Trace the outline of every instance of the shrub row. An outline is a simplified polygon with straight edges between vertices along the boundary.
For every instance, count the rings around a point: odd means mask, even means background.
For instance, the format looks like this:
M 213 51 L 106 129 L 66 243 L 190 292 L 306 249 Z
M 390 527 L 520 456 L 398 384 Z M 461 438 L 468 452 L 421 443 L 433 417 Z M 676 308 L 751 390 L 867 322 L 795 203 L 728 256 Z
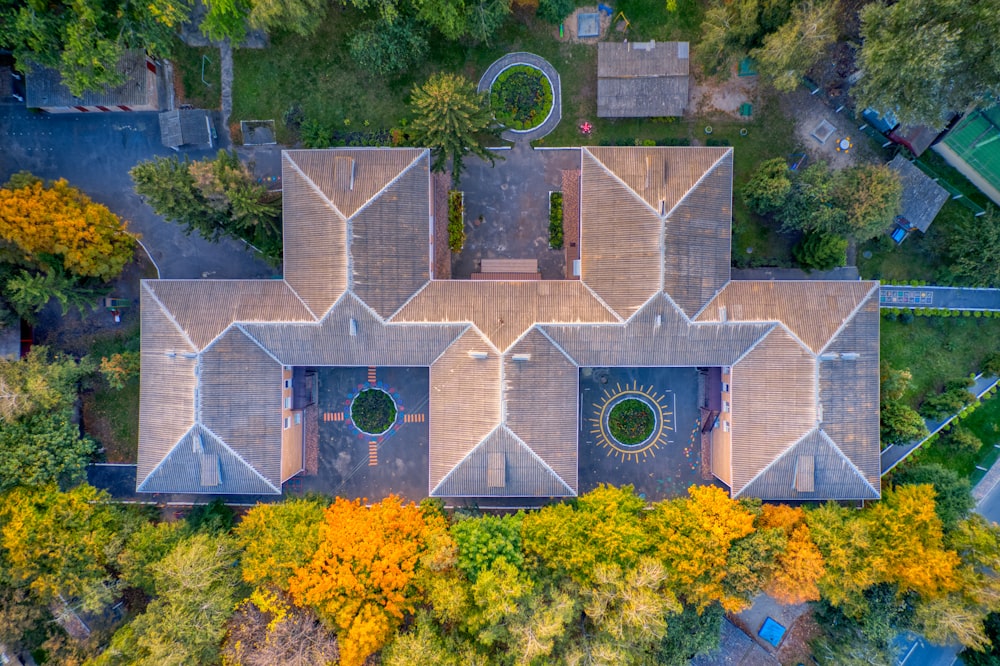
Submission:
M 563 194 L 560 192 L 551 192 L 550 197 L 549 222 L 549 231 L 550 237 L 549 244 L 551 248 L 560 249 L 563 247 Z
M 882 308 L 882 315 L 887 318 L 897 318 L 911 316 L 970 317 L 979 318 L 1000 318 L 1000 312 L 989 311 L 953 310 L 934 308 Z
M 461 191 L 451 190 L 448 195 L 449 199 L 448 218 L 448 237 L 449 247 L 452 252 L 460 252 L 464 246 L 465 238 L 464 223 L 463 212 L 464 214 L 463 194 Z
M 659 146 L 687 146 L 691 145 L 690 139 L 683 137 L 669 137 L 658 139 L 641 139 L 630 137 L 615 139 L 601 139 L 598 145 L 603 146 L 644 146 L 648 147 Z

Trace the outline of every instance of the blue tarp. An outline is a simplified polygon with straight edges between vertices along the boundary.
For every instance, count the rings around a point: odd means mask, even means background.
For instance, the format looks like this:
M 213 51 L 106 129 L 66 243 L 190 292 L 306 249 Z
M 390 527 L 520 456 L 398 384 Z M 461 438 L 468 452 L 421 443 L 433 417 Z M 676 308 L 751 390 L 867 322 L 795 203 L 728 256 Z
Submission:
M 786 628 L 768 616 L 758 633 L 759 636 L 775 647 L 778 647 L 783 637 L 786 632 Z

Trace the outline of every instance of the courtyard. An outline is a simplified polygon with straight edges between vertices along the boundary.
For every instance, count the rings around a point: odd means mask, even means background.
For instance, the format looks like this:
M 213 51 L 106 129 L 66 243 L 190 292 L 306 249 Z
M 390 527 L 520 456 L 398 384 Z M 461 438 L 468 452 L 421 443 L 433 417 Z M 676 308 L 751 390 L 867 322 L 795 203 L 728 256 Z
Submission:
M 690 485 L 712 483 L 702 475 L 699 398 L 703 391 L 704 382 L 698 368 L 676 367 L 650 368 L 580 368 L 579 495 L 588 492 L 602 483 L 634 486 L 637 494 L 651 501 L 683 496 Z M 639 401 L 650 407 L 655 417 L 649 436 L 634 445 L 623 444 L 610 433 L 609 414 L 617 403 L 630 399 Z
M 418 501 L 428 494 L 428 423 L 427 419 L 429 368 L 383 367 L 376 368 L 354 367 L 324 367 L 317 370 L 316 427 L 311 432 L 318 433 L 315 443 L 310 445 L 310 432 L 307 415 L 307 473 L 286 481 L 285 492 L 295 494 L 314 492 L 349 497 L 362 497 L 375 502 L 391 494 Z M 385 433 L 372 435 L 361 431 L 352 419 L 351 402 L 359 393 L 374 388 L 391 396 L 397 413 Z M 319 447 L 310 452 L 310 446 Z

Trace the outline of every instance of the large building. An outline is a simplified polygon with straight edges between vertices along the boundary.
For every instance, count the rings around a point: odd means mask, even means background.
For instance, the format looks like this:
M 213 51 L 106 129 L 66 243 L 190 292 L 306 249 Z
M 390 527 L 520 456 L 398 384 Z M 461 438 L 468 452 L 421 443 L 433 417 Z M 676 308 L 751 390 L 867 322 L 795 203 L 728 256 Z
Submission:
M 730 270 L 733 153 L 731 148 L 591 148 L 579 150 L 579 218 L 565 223 L 579 226 L 579 280 L 444 280 L 433 275 L 435 205 L 428 152 L 417 148 L 284 152 L 284 280 L 149 280 L 142 286 L 142 359 L 138 491 L 147 492 L 275 494 L 304 467 L 305 397 L 310 371 L 320 367 L 429 367 L 427 495 L 443 497 L 569 497 L 579 493 L 580 374 L 585 368 L 704 368 L 711 416 L 704 428 L 709 443 L 702 464 L 736 496 L 780 500 L 879 498 L 879 305 L 877 282 L 731 281 Z

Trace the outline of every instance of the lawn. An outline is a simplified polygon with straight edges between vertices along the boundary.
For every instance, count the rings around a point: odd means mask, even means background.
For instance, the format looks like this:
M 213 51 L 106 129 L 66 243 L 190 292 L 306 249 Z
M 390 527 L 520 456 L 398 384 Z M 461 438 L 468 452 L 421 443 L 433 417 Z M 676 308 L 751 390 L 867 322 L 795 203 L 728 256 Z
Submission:
M 1000 337 L 1000 319 L 965 317 L 915 317 L 909 324 L 883 317 L 881 323 L 881 358 L 895 368 L 908 368 L 913 376 L 912 386 L 904 396 L 905 401 L 915 407 L 930 393 L 942 390 L 945 382 L 977 372 L 985 356 L 998 348 Z
M 218 109 L 221 103 L 221 83 L 219 50 L 214 48 L 189 48 L 178 40 L 170 60 L 174 66 L 174 79 L 178 95 L 178 104 L 191 104 L 199 108 Z
M 1000 441 L 1000 400 L 995 396 L 982 402 L 981 406 L 966 418 L 960 421 L 961 427 L 970 431 L 984 443 L 978 452 L 968 454 L 956 451 L 948 445 L 947 439 L 937 438 L 916 453 L 916 463 L 937 463 L 954 470 L 964 477 L 971 477 L 972 482 L 976 483 L 984 473 L 977 467 L 987 468 L 1000 457 L 1000 450 L 995 447 Z
M 137 458 L 139 407 L 139 380 L 136 376 L 120 390 L 110 388 L 102 377 L 96 376 L 91 385 L 82 395 L 83 431 L 99 442 L 105 448 L 104 459 L 108 462 L 134 463 Z M 118 352 L 139 351 L 139 327 L 138 323 L 129 329 L 118 332 L 114 335 L 96 338 L 90 347 L 89 353 L 98 360 Z

